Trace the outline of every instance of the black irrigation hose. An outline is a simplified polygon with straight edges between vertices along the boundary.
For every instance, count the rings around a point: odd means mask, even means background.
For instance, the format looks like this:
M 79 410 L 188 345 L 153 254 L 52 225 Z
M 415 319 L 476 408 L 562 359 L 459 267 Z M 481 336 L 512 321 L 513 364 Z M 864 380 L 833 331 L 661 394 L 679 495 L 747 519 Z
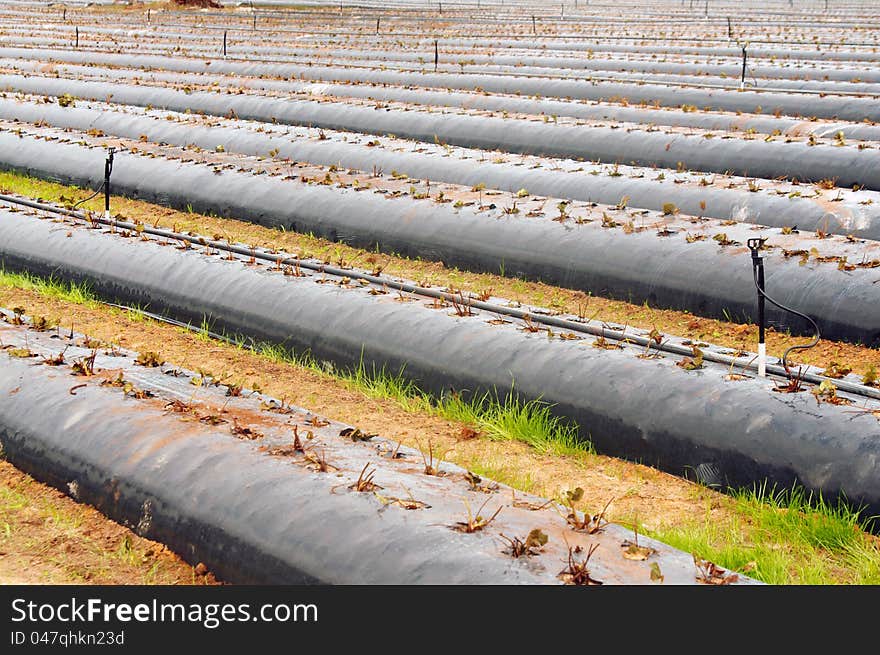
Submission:
M 71 209 L 75 209 L 82 204 L 96 197 L 105 188 L 105 184 L 103 181 L 94 193 L 72 205 Z
M 626 328 L 621 330 L 558 317 L 549 316 L 465 297 L 464 295 L 431 289 L 381 276 L 306 261 L 226 243 L 196 235 L 179 233 L 117 220 L 107 220 L 96 216 L 88 217 L 78 212 L 0 193 L 0 201 L 16 204 L 47 212 L 65 215 L 85 221 L 99 223 L 115 228 L 138 231 L 155 236 L 191 243 L 269 262 L 281 266 L 295 266 L 334 276 L 360 280 L 399 291 L 459 304 L 496 314 L 612 340 L 626 342 L 683 357 L 693 356 L 693 348 L 662 342 L 658 344 L 652 338 L 626 333 Z M 758 370 L 754 360 L 707 351 L 702 351 L 704 360 L 744 370 Z M 844 392 L 880 400 L 880 390 L 841 380 L 835 380 L 836 387 Z M 766 368 L 770 374 L 786 379 L 791 377 L 788 368 L 770 365 Z M 811 373 L 802 373 L 798 379 L 815 384 L 820 384 L 829 378 Z M 211 336 L 228 342 L 228 337 L 208 331 Z M 177 326 L 193 329 L 190 325 L 174 321 Z M 784 307 L 777 305 L 800 316 L 804 315 Z M 119 308 L 136 309 L 117 304 Z M 160 320 L 165 318 L 150 314 Z
M 761 296 L 772 304 L 784 311 L 791 313 L 806 320 L 812 325 L 814 332 L 814 336 L 812 340 L 809 344 L 804 344 L 794 345 L 785 350 L 782 356 L 781 361 L 787 375 L 791 377 L 790 367 L 787 360 L 790 353 L 796 350 L 808 350 L 818 345 L 821 336 L 819 328 L 815 321 L 809 316 L 782 304 L 770 297 L 764 290 L 759 282 L 758 275 L 758 269 L 754 267 L 753 272 L 754 281 L 757 291 Z
M 77 202 L 70 207 L 72 211 L 82 204 L 96 197 L 102 190 L 106 190 L 105 197 L 105 214 L 109 217 L 110 205 L 110 190 L 109 185 L 112 172 L 115 148 L 111 147 L 108 150 L 108 155 L 105 164 L 105 168 L 104 179 L 101 184 L 93 194 Z

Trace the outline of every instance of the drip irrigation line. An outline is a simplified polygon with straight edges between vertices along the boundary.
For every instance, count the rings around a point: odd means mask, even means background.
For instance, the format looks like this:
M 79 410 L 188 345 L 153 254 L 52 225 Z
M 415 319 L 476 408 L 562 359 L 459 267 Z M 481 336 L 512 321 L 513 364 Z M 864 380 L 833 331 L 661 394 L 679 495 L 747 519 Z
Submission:
M 137 307 L 128 305 L 99 300 L 100 304 L 118 309 L 135 312 L 151 319 L 173 326 L 182 328 L 195 333 L 206 335 L 214 339 L 226 342 L 233 345 L 238 345 L 238 341 L 228 336 L 195 326 L 190 323 L 181 321 Z
M 94 198 L 101 193 L 105 186 L 104 181 L 95 192 L 86 198 L 83 199 L 72 205 L 71 209 L 74 209 L 84 203 Z
M 626 329 L 609 328 L 604 325 L 592 325 L 588 322 L 545 315 L 532 311 L 481 301 L 463 294 L 431 289 L 381 276 L 304 260 L 205 238 L 201 235 L 185 234 L 114 219 L 108 220 L 95 215 L 87 216 L 83 213 L 31 200 L 0 194 L 0 201 L 24 206 L 42 211 L 69 216 L 85 222 L 98 223 L 114 228 L 136 231 L 163 238 L 190 243 L 272 263 L 278 266 L 293 266 L 336 277 L 354 279 L 401 292 L 457 304 L 499 315 L 548 326 L 635 345 L 681 357 L 693 357 L 693 348 L 682 345 L 656 342 L 653 338 L 626 333 Z M 703 360 L 742 370 L 758 371 L 754 356 L 749 359 L 703 350 Z M 839 391 L 880 401 L 880 390 L 835 378 L 834 383 Z M 767 373 L 782 379 L 792 379 L 792 375 L 784 366 L 767 365 Z M 818 385 L 831 378 L 806 372 L 796 376 L 803 381 Z M 136 311 L 143 311 L 136 308 L 124 307 Z M 229 337 L 217 336 L 227 341 Z

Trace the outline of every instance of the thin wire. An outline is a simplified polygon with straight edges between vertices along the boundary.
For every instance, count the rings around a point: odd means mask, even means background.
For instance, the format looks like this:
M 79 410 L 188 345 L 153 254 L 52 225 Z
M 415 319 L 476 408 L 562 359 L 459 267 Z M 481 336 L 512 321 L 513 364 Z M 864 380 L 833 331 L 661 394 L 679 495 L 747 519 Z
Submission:
M 763 297 L 772 304 L 783 310 L 796 315 L 808 321 L 813 327 L 815 334 L 813 340 L 808 344 L 800 344 L 791 346 L 783 353 L 782 360 L 783 367 L 788 375 L 792 375 L 786 359 L 793 350 L 806 350 L 814 347 L 819 344 L 820 336 L 820 331 L 818 326 L 812 318 L 800 312 L 785 306 L 771 298 L 760 286 L 758 282 L 758 272 L 757 267 L 753 267 L 753 276 L 756 288 Z
M 95 197 L 104 189 L 106 182 L 102 182 L 101 186 L 91 195 L 86 198 L 79 201 L 72 206 L 71 211 L 83 203 L 89 201 Z

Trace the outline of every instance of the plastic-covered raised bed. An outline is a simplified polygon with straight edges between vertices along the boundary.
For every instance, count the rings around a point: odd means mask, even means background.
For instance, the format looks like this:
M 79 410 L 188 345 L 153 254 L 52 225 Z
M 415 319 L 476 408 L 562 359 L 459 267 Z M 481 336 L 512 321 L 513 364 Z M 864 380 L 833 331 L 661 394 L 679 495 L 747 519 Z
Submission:
M 230 262 L 222 252 L 180 251 L 172 246 L 74 224 L 4 212 L 0 216 L 0 256 L 6 268 L 88 283 L 99 296 L 122 303 L 134 303 L 197 325 L 206 319 L 219 331 L 277 343 L 344 366 L 401 368 L 427 390 L 444 394 L 451 388 L 466 394 L 511 389 L 526 398 L 540 398 L 553 405 L 553 411 L 575 421 L 601 452 L 633 458 L 681 474 L 704 463 L 714 465 L 725 483 L 737 486 L 767 480 L 786 485 L 798 482 L 829 497 L 844 492 L 851 501 L 865 504 L 873 513 L 880 509 L 880 425 L 867 398 L 856 407 L 841 406 L 809 393 L 777 394 L 771 381 L 730 375 L 728 366 L 705 365 L 689 372 L 670 357 L 642 358 L 643 348 L 606 348 L 587 338 L 548 338 L 547 333 L 524 330 L 523 325 L 498 323 L 493 315 L 475 311 L 469 314 L 381 292 L 381 286 L 354 284 L 317 275 L 286 275 L 267 266 L 246 266 L 247 257 Z
M 671 174 L 668 179 L 644 176 L 645 171 L 628 171 L 615 175 L 605 170 L 599 175 L 570 173 L 585 166 L 572 160 L 556 167 L 488 161 L 480 150 L 462 149 L 453 155 L 434 145 L 404 149 L 384 140 L 385 147 L 377 147 L 377 140 L 337 134 L 322 140 L 320 133 L 290 134 L 287 127 L 228 122 L 212 125 L 195 125 L 190 122 L 168 121 L 168 113 L 150 112 L 143 116 L 104 110 L 109 105 L 62 107 L 57 105 L 0 99 L 0 117 L 81 130 L 99 130 L 108 135 L 140 140 L 143 135 L 155 142 L 182 146 L 195 145 L 210 151 L 221 145 L 225 151 L 253 155 L 275 152 L 277 158 L 363 170 L 402 171 L 414 178 L 443 181 L 470 187 L 481 184 L 491 188 L 515 192 L 523 188 L 538 195 L 615 205 L 626 196 L 629 206 L 661 211 L 671 203 L 685 214 L 735 220 L 780 227 L 795 226 L 880 240 L 880 198 L 869 192 L 839 194 L 832 203 L 827 197 L 805 197 L 793 188 L 784 192 L 789 196 L 748 190 L 745 180 L 740 180 L 742 188 L 730 188 L 729 183 L 703 186 L 679 183 Z M 188 116 L 177 114 L 179 120 Z
M 857 186 L 880 191 L 880 150 L 873 148 L 863 149 L 852 146 L 811 145 L 807 142 L 782 142 L 737 138 L 705 138 L 699 135 L 607 127 L 558 125 L 516 119 L 422 111 L 379 111 L 370 107 L 249 95 L 232 95 L 204 92 L 186 92 L 163 88 L 112 83 L 0 75 L 0 88 L 13 88 L 24 92 L 76 96 L 143 106 L 163 107 L 180 111 L 190 110 L 215 115 L 378 134 L 387 134 L 432 143 L 439 141 L 471 148 L 494 149 L 508 152 L 677 168 L 769 178 L 790 177 L 809 182 L 832 178 L 841 186 Z
M 219 75 L 203 72 L 177 73 L 152 70 L 144 72 L 127 69 L 104 68 L 97 71 L 91 66 L 55 64 L 54 72 L 71 79 L 80 76 L 92 77 L 98 72 L 101 78 L 126 80 L 135 78 L 178 84 L 220 84 L 223 88 L 230 85 L 245 88 L 346 98 L 358 98 L 517 113 L 578 118 L 590 120 L 609 120 L 654 125 L 666 125 L 710 130 L 755 131 L 764 134 L 778 133 L 796 135 L 814 134 L 818 137 L 832 137 L 840 132 L 848 139 L 879 141 L 880 126 L 862 123 L 817 121 L 751 114 L 740 115 L 729 113 L 652 108 L 614 104 L 565 101 L 546 98 L 527 98 L 478 92 L 444 91 L 428 88 L 417 89 L 386 85 L 315 82 Z M 0 65 L 22 71 L 38 72 L 45 66 L 40 61 L 0 60 Z
M 363 69 L 289 64 L 257 63 L 216 59 L 189 59 L 167 56 L 85 52 L 52 49 L 0 48 L 0 57 L 48 60 L 141 68 L 157 68 L 181 72 L 206 71 L 257 77 L 261 75 L 314 80 L 362 82 L 466 90 L 482 89 L 489 92 L 519 95 L 588 100 L 608 100 L 614 98 L 626 98 L 631 104 L 643 101 L 669 107 L 693 105 L 704 109 L 752 113 L 759 107 L 765 112 L 772 113 L 778 111 L 786 115 L 857 121 L 880 121 L 880 111 L 876 98 L 806 94 L 689 88 L 619 82 L 591 82 L 579 80 L 480 74 L 437 73 Z
M 695 584 L 700 578 L 691 556 L 645 536 L 637 537 L 646 559 L 638 562 L 621 554 L 635 535 L 619 525 L 604 523 L 595 535 L 575 531 L 549 501 L 486 480 L 470 485 L 464 468 L 434 460 L 439 475 L 425 476 L 417 451 L 257 393 L 239 389 L 233 398 L 225 386 L 205 384 L 194 398 L 190 381 L 196 374 L 172 365 L 145 367 L 136 362 L 137 354 L 116 348 L 95 350 L 91 377 L 72 376 L 71 365 L 92 357 L 80 334 L 51 335 L 0 323 L 0 396 L 0 437 L 5 459 L 151 539 L 163 542 L 193 564 L 201 561 L 226 582 L 272 584 L 560 584 L 568 547 L 599 545 L 588 562 L 592 579 L 603 584 L 650 584 L 652 566 L 659 566 L 666 584 Z M 522 539 L 536 528 L 548 539 L 520 557 L 510 555 L 501 534 Z M 501 508 L 494 520 L 468 534 L 458 522 L 467 522 L 467 505 L 475 511 L 488 500 L 489 513 Z M 353 442 L 351 433 L 363 435 L 365 441 Z M 40 364 L 51 357 L 53 366 Z
M 659 236 L 652 231 L 627 233 L 597 224 L 569 225 L 549 219 L 532 219 L 499 211 L 489 215 L 445 205 L 418 203 L 410 198 L 388 198 L 375 193 L 336 188 L 150 157 L 117 153 L 112 186 L 118 192 L 159 203 L 317 235 L 360 247 L 444 262 L 447 266 L 519 276 L 635 302 L 684 309 L 706 316 L 755 318 L 755 295 L 748 252 L 742 245 L 748 237 L 761 236 L 746 225 L 724 227 L 729 243 L 723 247 L 718 239 L 689 240 L 685 231 Z M 839 270 L 834 264 L 799 264 L 800 258 L 787 258 L 781 253 L 768 255 L 768 288 L 778 300 L 816 318 L 826 338 L 856 340 L 868 344 L 880 343 L 880 304 L 876 303 L 876 269 Z M 0 132 L 0 167 L 96 188 L 103 182 L 104 150 Z M 767 318 L 797 333 L 808 326 L 784 313 L 770 310 Z

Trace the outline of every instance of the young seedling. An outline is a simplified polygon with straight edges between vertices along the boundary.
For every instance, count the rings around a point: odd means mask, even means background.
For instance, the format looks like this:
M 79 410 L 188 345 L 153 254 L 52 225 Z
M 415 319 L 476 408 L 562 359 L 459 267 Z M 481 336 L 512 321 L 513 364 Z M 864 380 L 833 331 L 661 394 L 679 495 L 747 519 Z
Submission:
M 503 508 L 503 506 L 499 506 L 497 510 L 489 518 L 485 518 L 480 514 L 488 502 L 488 498 L 474 515 L 468 502 L 464 501 L 468 516 L 466 522 L 457 522 L 453 528 L 461 532 L 470 533 L 478 532 L 482 530 L 492 522 L 496 518 Z
M 263 434 L 249 427 L 240 425 L 236 419 L 233 419 L 233 426 L 230 428 L 233 435 L 249 440 L 254 440 L 263 438 Z
M 586 302 L 578 302 L 576 309 L 576 316 L 580 322 L 587 322 L 587 310 L 589 306 L 589 298 L 587 298 Z
M 37 353 L 33 353 L 29 348 L 7 348 L 7 353 L 10 357 L 19 358 L 26 358 L 35 357 Z
M 384 505 L 395 504 L 406 510 L 426 509 L 432 507 L 425 502 L 415 499 L 411 492 L 408 488 L 404 487 L 407 492 L 408 496 L 407 498 L 392 497 L 385 497 L 377 493 L 375 493 L 376 498 Z
M 260 401 L 260 410 L 286 415 L 294 414 L 294 411 L 286 403 L 286 402 L 283 398 L 280 405 L 276 400 Z
M 89 377 L 95 374 L 94 366 L 97 353 L 97 350 L 93 350 L 91 354 L 74 361 L 71 367 L 73 375 Z
M 464 299 L 463 292 L 459 291 L 457 300 L 453 295 L 451 302 L 455 311 L 455 315 L 462 317 L 474 316 L 474 314 L 471 308 L 470 299 Z
M 852 368 L 841 364 L 833 360 L 823 372 L 822 375 L 829 378 L 838 379 L 842 378 L 852 372 Z
M 152 391 L 136 388 L 131 382 L 126 382 L 123 387 L 123 394 L 132 398 L 140 400 L 155 397 Z
M 523 500 L 518 500 L 516 497 L 516 490 L 511 489 L 512 500 L 511 505 L 516 508 L 525 509 L 532 511 L 539 511 L 553 504 L 554 501 L 551 499 L 539 504 Z
M 527 332 L 533 333 L 541 331 L 544 328 L 534 325 L 533 320 L 531 314 L 525 314 L 522 318 L 524 325 L 521 329 Z
M 57 355 L 53 357 L 47 357 L 43 358 L 42 363 L 49 366 L 60 366 L 66 364 L 64 357 L 67 348 L 66 346 L 62 352 Z
M 465 479 L 468 483 L 472 491 L 473 490 L 478 490 L 482 480 L 480 476 L 468 470 L 465 475 Z
M 652 582 L 658 583 L 662 584 L 664 580 L 664 576 L 657 562 L 652 562 L 650 566 L 650 578 Z
M 263 446 L 260 450 L 265 450 L 269 455 L 278 456 L 292 456 L 298 454 L 305 454 L 306 450 L 298 433 L 297 426 L 294 425 L 294 440 L 292 444 L 290 444 L 274 447 L 269 447 Z M 306 438 L 312 438 L 310 431 Z
M 158 353 L 151 351 L 144 351 L 138 355 L 138 356 L 135 360 L 135 364 L 146 367 L 159 367 L 165 362 Z
M 420 448 L 424 464 L 424 471 L 425 475 L 434 476 L 441 476 L 444 474 L 439 467 L 439 463 L 442 459 L 445 453 L 437 458 L 435 462 L 433 441 L 429 440 L 428 443 L 428 453 L 427 458 L 424 451 L 420 446 Z
M 559 213 L 558 216 L 552 219 L 556 222 L 565 222 L 570 216 L 568 209 L 568 201 L 560 201 L 556 206 Z
M 349 486 L 349 489 L 352 489 L 358 492 L 373 492 L 378 489 L 383 488 L 372 481 L 377 470 L 373 469 L 369 470 L 370 465 L 368 462 L 362 470 L 356 482 Z
M 222 418 L 217 414 L 206 414 L 198 417 L 199 422 L 205 423 L 214 426 L 219 425 L 227 422 L 227 420 Z M 233 431 L 234 434 L 234 428 Z
M 747 379 L 747 375 L 735 373 L 733 371 L 737 358 L 741 357 L 746 353 L 742 349 L 733 354 L 733 358 L 730 365 L 728 372 L 724 377 L 725 380 L 730 381 L 739 381 Z M 757 355 L 744 365 L 744 370 L 748 368 L 757 358 Z
M 603 212 L 602 220 L 601 225 L 604 228 L 613 228 L 618 227 L 621 223 L 616 222 L 613 218 L 606 213 Z
M 519 558 L 524 556 L 529 557 L 539 555 L 542 548 L 548 541 L 548 536 L 538 528 L 530 531 L 525 539 L 521 539 L 517 537 L 510 538 L 503 534 L 499 535 L 507 542 L 508 546 L 503 552 L 514 558 Z
M 326 473 L 330 472 L 331 470 L 339 470 L 338 468 L 327 461 L 325 451 L 322 449 L 320 456 L 310 451 L 305 454 L 305 458 L 314 469 L 319 472 Z
M 677 366 L 689 371 L 703 368 L 703 352 L 698 347 L 694 346 L 692 347 L 693 357 L 685 357 L 676 363 Z
M 120 371 L 115 378 L 102 381 L 100 386 L 108 386 L 112 387 L 123 388 L 127 383 L 123 376 L 122 372 Z
M 478 301 L 484 302 L 488 301 L 491 297 L 494 289 L 490 287 L 480 291 L 476 297 Z
M 283 266 L 283 275 L 287 276 L 296 277 L 305 277 L 305 273 L 302 272 L 299 261 L 297 258 L 294 262 L 293 266 L 287 265 Z
M 702 583 L 712 585 L 727 585 L 737 582 L 739 577 L 738 574 L 732 573 L 721 568 L 709 561 L 700 558 L 695 554 L 693 554 L 694 563 L 697 569 L 696 580 Z
M 166 403 L 164 406 L 164 411 L 171 413 L 188 413 L 192 411 L 192 405 L 178 399 L 176 399 Z
M 836 405 L 847 405 L 853 402 L 848 399 L 837 396 L 837 387 L 829 380 L 823 380 L 818 386 L 813 388 L 811 392 L 816 398 L 817 404 L 821 404 L 822 401 Z
M 103 343 L 99 340 L 86 336 L 79 345 L 84 348 L 95 349 L 102 347 Z
M 394 460 L 395 459 L 404 459 L 407 454 L 399 452 L 403 442 L 399 442 L 393 449 L 385 443 L 379 443 L 376 447 L 377 451 L 382 457 Z
M 648 335 L 648 343 L 647 341 L 645 352 L 640 355 L 640 358 L 650 358 L 659 357 L 659 354 L 651 355 L 650 352 L 651 346 L 655 344 L 659 347 L 662 346 L 663 340 L 662 332 L 661 334 L 654 326 Z
M 426 303 L 426 306 L 430 308 L 435 310 L 442 309 L 449 307 L 449 303 L 441 298 L 434 298 L 430 303 Z
M 783 384 L 776 384 L 772 390 L 779 393 L 797 393 L 803 391 L 802 385 L 804 373 L 800 367 L 797 374 L 790 377 L 787 383 Z
M 499 488 L 498 483 L 484 484 L 483 483 L 482 477 L 470 471 L 467 471 L 464 476 L 470 487 L 471 491 L 486 493 L 495 493 Z
M 485 183 L 479 183 L 472 188 L 472 191 L 478 192 L 479 207 L 481 210 L 483 206 L 482 199 L 482 192 L 486 187 Z
M 740 243 L 727 237 L 726 233 L 718 233 L 712 237 L 721 247 L 741 245 Z
M 609 523 L 605 518 L 607 511 L 614 499 L 610 499 L 599 514 L 592 516 L 585 512 L 579 512 L 576 505 L 584 498 L 584 491 L 580 486 L 575 489 L 564 492 L 564 499 L 569 511 L 565 518 L 568 524 L 576 531 L 586 532 L 589 534 L 594 534 L 600 532 Z
M 305 454 L 305 449 L 301 440 L 300 436 L 298 432 L 298 428 L 295 424 L 293 427 L 294 436 L 294 440 L 292 446 L 294 452 Z
M 350 437 L 351 441 L 355 442 L 362 441 L 369 441 L 378 435 L 374 434 L 367 434 L 363 432 L 358 428 L 353 428 L 349 427 L 340 431 L 339 436 L 344 437 Z
M 573 549 L 570 545 L 568 549 L 567 566 L 558 575 L 566 584 L 580 586 L 593 586 L 602 585 L 603 583 L 591 577 L 588 567 L 589 560 L 600 544 L 593 544 L 590 547 L 586 556 L 582 561 L 578 561 L 574 554 L 583 550 L 578 546 Z
M 625 540 L 621 543 L 621 547 L 625 549 L 623 552 L 623 558 L 635 561 L 643 561 L 649 558 L 652 554 L 656 553 L 656 549 L 646 546 L 640 546 L 638 542 L 638 521 L 635 521 L 633 526 L 634 538 L 632 542 Z
M 612 341 L 608 341 L 603 335 L 596 338 L 592 345 L 593 347 L 608 350 L 622 349 L 624 347 L 619 343 Z
M 569 509 L 569 515 L 566 517 L 570 524 L 573 519 L 576 523 L 578 521 L 577 517 L 578 513 L 576 506 L 584 497 L 584 490 L 580 486 L 572 490 L 566 490 L 563 494 L 564 500 Z

